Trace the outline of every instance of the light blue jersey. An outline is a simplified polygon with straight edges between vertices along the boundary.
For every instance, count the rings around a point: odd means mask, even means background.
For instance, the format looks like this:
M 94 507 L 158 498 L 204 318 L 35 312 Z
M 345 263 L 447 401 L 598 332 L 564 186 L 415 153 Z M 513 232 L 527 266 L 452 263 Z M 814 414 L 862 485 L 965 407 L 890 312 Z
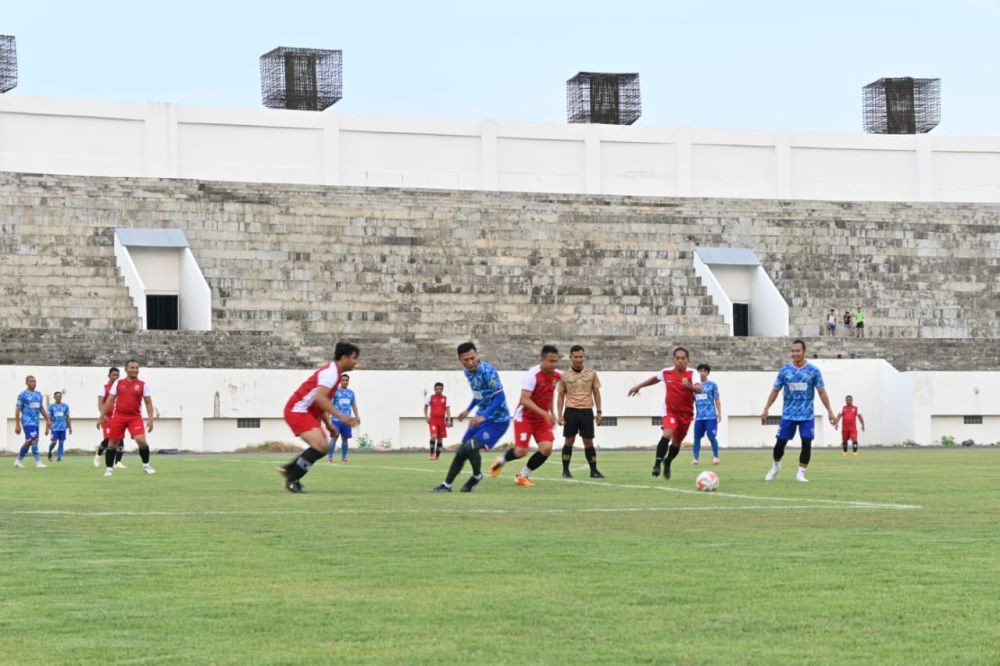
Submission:
M 695 399 L 696 415 L 695 420 L 700 421 L 708 420 L 715 421 L 718 419 L 715 400 L 720 397 L 717 384 L 710 379 L 701 384 L 701 392 L 694 395 Z
M 789 363 L 779 370 L 773 386 L 774 390 L 783 390 L 783 402 L 782 419 L 792 421 L 811 421 L 815 418 L 814 398 L 815 390 L 825 387 L 820 369 L 807 362 L 802 368 L 796 368 L 793 364 Z
M 51 428 L 52 432 L 65 432 L 67 429 L 67 418 L 70 414 L 70 409 L 68 403 L 52 403 L 48 409 L 51 422 Z
M 40 413 L 43 397 L 41 392 L 24 390 L 18 396 L 16 405 L 21 411 L 21 422 L 22 426 L 33 426 L 37 427 L 39 425 Z
M 335 408 L 347 416 L 353 416 L 353 411 L 352 407 L 356 404 L 356 398 L 352 389 L 338 388 L 335 393 L 332 401 Z
M 504 395 L 504 390 L 497 370 L 487 362 L 480 360 L 477 369 L 473 372 L 463 370 L 473 394 L 470 410 L 473 405 L 477 408 L 477 415 L 485 417 L 486 421 L 492 423 L 509 422 L 510 416 Z

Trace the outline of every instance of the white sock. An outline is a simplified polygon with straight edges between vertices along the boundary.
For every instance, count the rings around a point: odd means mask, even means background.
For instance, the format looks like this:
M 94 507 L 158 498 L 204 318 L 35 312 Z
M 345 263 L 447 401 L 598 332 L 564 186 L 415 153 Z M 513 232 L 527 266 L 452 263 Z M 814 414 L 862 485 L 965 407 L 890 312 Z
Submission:
M 518 476 L 525 477 L 523 478 L 528 478 L 531 472 L 531 470 L 526 466 L 522 471 L 518 473 Z
M 804 476 L 807 468 L 803 466 L 800 466 L 798 470 L 798 474 Z
M 781 463 L 777 461 L 776 460 L 773 464 L 773 469 L 777 471 L 778 469 L 779 471 L 781 467 Z

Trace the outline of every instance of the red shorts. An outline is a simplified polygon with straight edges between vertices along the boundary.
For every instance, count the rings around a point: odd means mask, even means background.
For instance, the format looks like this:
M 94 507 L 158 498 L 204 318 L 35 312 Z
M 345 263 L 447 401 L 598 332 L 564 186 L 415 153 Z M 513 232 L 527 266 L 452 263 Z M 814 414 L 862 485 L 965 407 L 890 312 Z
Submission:
M 110 417 L 101 427 L 103 439 L 110 439 Z
M 842 441 L 846 442 L 850 440 L 858 440 L 858 431 L 856 426 L 851 428 L 844 427 L 842 430 Z
M 662 420 L 662 428 L 665 430 L 673 430 L 672 441 L 682 441 L 686 435 L 692 422 L 692 417 L 678 417 L 667 413 Z
M 434 439 L 439 439 L 443 440 L 447 437 L 446 422 L 444 419 L 432 419 L 429 423 L 429 427 L 430 437 Z
M 299 436 L 304 433 L 317 428 L 322 428 L 321 420 L 310 412 L 293 412 L 287 407 L 284 412 L 284 418 L 295 436 Z
M 106 423 L 108 436 L 109 439 L 119 441 L 124 439 L 126 431 L 134 438 L 145 434 L 145 426 L 141 415 L 115 415 Z
M 514 421 L 515 446 L 518 448 L 529 448 L 532 436 L 536 443 L 541 442 L 554 442 L 553 426 L 546 420 L 530 420 L 525 418 Z

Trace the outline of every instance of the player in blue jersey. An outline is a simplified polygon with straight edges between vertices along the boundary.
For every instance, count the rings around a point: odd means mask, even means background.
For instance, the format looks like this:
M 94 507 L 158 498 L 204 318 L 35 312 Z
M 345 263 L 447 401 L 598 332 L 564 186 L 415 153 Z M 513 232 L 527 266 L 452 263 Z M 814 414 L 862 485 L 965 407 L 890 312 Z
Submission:
M 343 414 L 352 415 L 360 422 L 360 414 L 357 405 L 355 393 L 349 387 L 349 375 L 345 373 L 340 375 L 340 384 L 333 397 L 332 404 Z M 328 463 L 333 463 L 338 435 L 341 440 L 341 463 L 346 464 L 348 460 L 349 441 L 353 435 L 352 426 L 335 418 L 331 418 L 331 424 L 333 428 L 328 457 Z
M 46 465 L 41 460 L 38 447 L 40 417 L 44 418 L 47 429 L 50 424 L 49 416 L 43 404 L 43 396 L 36 388 L 36 379 L 30 375 L 26 377 L 26 389 L 19 394 L 17 398 L 14 418 L 15 422 L 15 434 L 20 435 L 23 427 L 25 441 L 19 451 L 14 464 L 15 469 L 23 467 L 23 460 L 30 448 L 33 455 L 36 467 L 45 469 Z
M 434 488 L 432 492 L 452 492 L 452 485 L 467 460 L 471 463 L 473 474 L 461 488 L 461 492 L 471 492 L 483 478 L 482 470 L 481 449 L 492 449 L 508 429 L 510 416 L 503 387 L 498 373 L 492 365 L 479 359 L 476 347 L 472 342 L 464 342 L 457 347 L 457 354 L 473 394 L 473 398 L 467 409 L 458 415 L 458 420 L 463 421 L 475 406 L 477 414 L 469 420 L 469 426 L 454 457 L 445 481 Z
M 696 410 L 692 450 L 693 456 L 692 465 L 698 465 L 702 437 L 707 436 L 711 445 L 713 456 L 712 465 L 718 465 L 720 461 L 719 456 L 719 446 L 717 436 L 718 426 L 722 418 L 721 400 L 717 384 L 708 379 L 711 369 L 708 364 L 703 363 L 697 366 L 700 377 L 702 389 L 701 393 L 695 394 L 695 406 Z
M 805 360 L 806 344 L 801 340 L 795 340 L 792 344 L 790 353 L 791 361 L 779 370 L 761 417 L 763 423 L 768 417 L 769 409 L 778 396 L 779 391 L 783 391 L 783 404 L 782 415 L 773 452 L 773 465 L 764 478 L 767 482 L 773 480 L 780 470 L 780 464 L 787 442 L 794 437 L 797 428 L 801 439 L 802 447 L 796 481 L 807 482 L 805 474 L 811 455 L 811 445 L 814 438 L 814 421 L 815 417 L 814 394 L 818 393 L 827 411 L 829 422 L 836 427 L 836 419 L 831 407 L 820 370 Z
M 52 460 L 53 451 L 58 445 L 56 462 L 61 462 L 67 433 L 72 434 L 72 423 L 69 404 L 62 402 L 62 393 L 57 391 L 53 394 L 54 402 L 48 406 L 48 411 L 51 421 L 51 441 L 48 450 L 48 460 Z M 45 434 L 49 434 L 48 426 Z

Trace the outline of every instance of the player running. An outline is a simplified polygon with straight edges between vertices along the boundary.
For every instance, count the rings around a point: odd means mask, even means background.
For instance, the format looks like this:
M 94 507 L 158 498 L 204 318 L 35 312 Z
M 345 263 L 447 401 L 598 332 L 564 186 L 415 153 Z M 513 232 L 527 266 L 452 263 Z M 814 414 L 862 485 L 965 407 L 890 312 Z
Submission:
M 47 430 L 50 424 L 49 416 L 43 404 L 43 396 L 36 388 L 36 379 L 30 375 L 25 378 L 26 389 L 17 396 L 14 418 L 15 422 L 15 435 L 20 435 L 23 427 L 25 440 L 18 453 L 14 463 L 14 468 L 22 468 L 24 458 L 30 449 L 33 455 L 36 468 L 44 468 L 48 466 L 42 462 L 38 447 L 39 427 L 39 417 L 44 418 Z
M 525 456 L 533 437 L 538 449 L 515 477 L 515 482 L 524 487 L 532 487 L 536 484 L 529 479 L 530 474 L 544 463 L 551 454 L 554 439 L 553 428 L 558 420 L 553 409 L 554 391 L 562 375 L 556 367 L 559 361 L 559 353 L 556 347 L 546 344 L 541 351 L 540 363 L 534 366 L 522 377 L 520 399 L 514 415 L 515 446 L 496 459 L 490 469 L 491 477 L 496 478 L 506 463 Z
M 439 460 L 444 440 L 447 436 L 447 422 L 452 418 L 447 398 L 444 394 L 444 385 L 440 381 L 434 384 L 434 391 L 425 398 L 424 417 L 429 426 L 430 436 L 430 449 L 429 456 L 431 460 Z
M 853 455 L 858 457 L 858 435 L 857 422 L 860 421 L 862 431 L 865 431 L 865 422 L 863 417 L 854 403 L 852 395 L 847 395 L 845 399 L 846 404 L 837 416 L 835 427 L 843 421 L 842 436 L 842 442 L 843 456 L 848 456 L 848 442 L 851 441 L 853 446 Z
M 357 418 L 336 408 L 331 399 L 335 389 L 340 383 L 341 373 L 351 371 L 356 367 L 359 355 L 359 348 L 351 343 L 337 342 L 334 352 L 334 360 L 316 370 L 289 398 L 284 409 L 284 418 L 295 436 L 299 437 L 307 444 L 307 448 L 289 463 L 276 469 L 285 477 L 284 488 L 293 493 L 305 493 L 300 480 L 310 469 L 314 463 L 321 459 L 330 449 L 331 440 L 327 438 L 321 422 L 330 416 L 347 426 L 355 426 L 360 422 Z M 335 429 L 332 434 L 336 437 Z
M 72 423 L 69 405 L 62 402 L 62 393 L 57 391 L 53 395 L 54 402 L 48 408 L 49 415 L 51 420 L 51 441 L 48 450 L 48 460 L 52 460 L 53 451 L 58 445 L 56 462 L 61 462 L 67 433 L 72 434 Z M 46 426 L 46 435 L 50 433 L 50 428 Z
M 135 360 L 129 360 L 125 366 L 126 379 L 120 379 L 112 384 L 107 397 L 103 402 L 100 420 L 101 425 L 107 424 L 108 446 L 105 452 L 105 477 L 112 476 L 118 449 L 123 446 L 126 431 L 130 434 L 138 447 L 144 473 L 151 475 L 156 473 L 149 463 L 150 455 L 146 433 L 152 432 L 154 424 L 154 411 L 150 388 L 144 381 L 139 379 L 139 363 Z M 148 418 L 144 425 L 141 413 L 141 408 L 144 403 Z
M 796 480 L 804 483 L 809 481 L 805 475 L 811 456 L 811 445 L 814 438 L 814 423 L 815 419 L 814 392 L 818 393 L 827 410 L 829 422 L 836 427 L 836 420 L 829 402 L 821 372 L 818 368 L 807 362 L 805 357 L 806 345 L 801 339 L 792 342 L 790 354 L 791 362 L 780 369 L 761 415 L 762 424 L 768 417 L 769 409 L 776 399 L 780 390 L 784 390 L 782 415 L 773 452 L 773 465 L 764 478 L 768 481 L 774 480 L 781 468 L 781 462 L 787 442 L 794 437 L 798 428 L 802 446 Z
M 104 403 L 108 396 L 111 388 L 119 379 L 120 373 L 119 368 L 113 367 L 109 369 L 108 376 L 109 381 L 98 390 L 97 399 L 98 414 L 100 414 Z M 99 418 L 96 427 L 102 432 L 103 438 L 100 443 L 94 458 L 94 466 L 99 467 L 109 443 L 108 423 L 102 424 Z M 121 462 L 124 452 L 124 445 L 116 450 L 114 468 L 126 469 L 126 466 Z
M 471 492 L 483 478 L 481 470 L 481 448 L 492 449 L 499 441 L 509 426 L 510 418 L 503 387 L 498 373 L 492 365 L 479 359 L 476 347 L 473 342 L 464 342 L 457 347 L 457 354 L 473 394 L 472 400 L 467 408 L 458 415 L 458 420 L 463 421 L 475 406 L 478 413 L 469 420 L 468 428 L 456 452 L 444 482 L 433 488 L 431 492 L 452 492 L 452 485 L 467 459 L 471 465 L 473 474 L 461 488 L 461 492 Z
M 360 424 L 360 416 L 354 391 L 348 388 L 350 377 L 344 372 L 340 377 L 339 387 L 334 394 L 332 401 L 337 410 L 341 413 L 354 416 L 355 425 Z M 332 427 L 328 463 L 332 464 L 336 447 L 337 436 L 338 432 L 341 440 L 341 463 L 347 465 L 349 442 L 353 435 L 352 424 L 346 423 L 336 418 L 332 418 L 331 423 Z
M 702 436 L 707 436 L 712 447 L 713 456 L 712 465 L 718 465 L 720 461 L 719 456 L 719 446 L 717 437 L 718 425 L 722 419 L 721 401 L 717 384 L 708 379 L 711 369 L 708 364 L 703 363 L 696 366 L 700 376 L 702 391 L 695 396 L 696 415 L 695 419 L 692 452 L 693 456 L 692 465 L 698 466 Z
M 693 371 L 688 369 L 689 355 L 685 348 L 677 347 L 673 353 L 674 368 L 664 368 L 655 375 L 630 389 L 628 393 L 630 397 L 638 394 L 641 389 L 663 381 L 665 385 L 665 408 L 662 423 L 662 435 L 657 445 L 655 461 L 651 476 L 658 477 L 661 473 L 661 464 L 664 481 L 671 478 L 671 463 L 678 454 L 685 436 L 694 417 L 695 407 L 695 394 L 701 393 L 701 385 L 696 382 Z

